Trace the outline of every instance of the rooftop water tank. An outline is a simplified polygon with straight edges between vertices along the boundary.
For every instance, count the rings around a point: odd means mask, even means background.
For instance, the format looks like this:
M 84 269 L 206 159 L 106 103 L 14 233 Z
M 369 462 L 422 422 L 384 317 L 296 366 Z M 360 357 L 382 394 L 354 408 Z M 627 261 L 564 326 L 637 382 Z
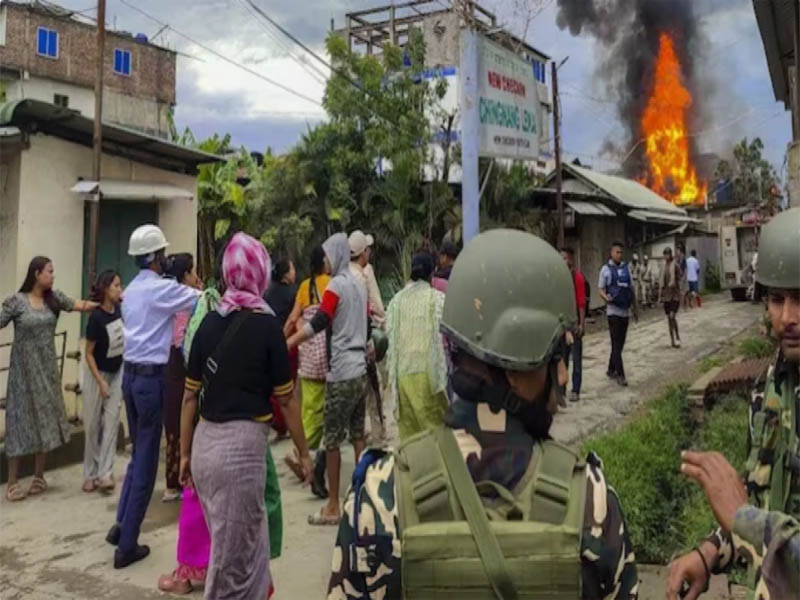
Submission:
M 142 43 L 148 43 L 148 38 L 146 34 L 142 33 L 137 33 L 135 36 L 136 41 Z

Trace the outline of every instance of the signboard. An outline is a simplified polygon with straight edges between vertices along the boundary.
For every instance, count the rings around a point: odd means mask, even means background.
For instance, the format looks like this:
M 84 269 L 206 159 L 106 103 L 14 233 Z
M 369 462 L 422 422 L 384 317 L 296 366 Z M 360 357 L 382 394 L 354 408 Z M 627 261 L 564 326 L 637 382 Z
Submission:
M 533 65 L 515 54 L 482 36 L 477 36 L 477 103 L 479 126 L 479 155 L 488 157 L 524 160 L 536 160 L 539 156 L 539 142 L 542 120 L 542 106 L 538 96 L 539 86 L 534 76 Z

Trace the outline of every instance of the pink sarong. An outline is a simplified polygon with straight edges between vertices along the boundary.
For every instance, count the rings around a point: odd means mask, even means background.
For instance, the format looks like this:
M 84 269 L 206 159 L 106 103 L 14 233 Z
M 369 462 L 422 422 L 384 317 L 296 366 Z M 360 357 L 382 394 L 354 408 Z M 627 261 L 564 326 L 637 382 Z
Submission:
M 178 576 L 184 579 L 191 579 L 197 581 L 204 580 L 209 561 L 211 542 L 210 533 L 206 523 L 201 504 L 194 488 L 190 486 L 185 486 L 183 492 L 178 527 L 177 558 L 178 566 Z

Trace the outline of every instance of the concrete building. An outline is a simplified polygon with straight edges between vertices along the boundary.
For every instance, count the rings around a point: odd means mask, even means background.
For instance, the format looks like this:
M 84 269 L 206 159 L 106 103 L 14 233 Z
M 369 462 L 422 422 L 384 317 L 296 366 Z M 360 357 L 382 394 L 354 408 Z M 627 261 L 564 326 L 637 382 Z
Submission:
M 94 86 L 97 50 L 95 25 L 69 11 L 38 2 L 25 3 L 6 0 L 0 4 L 0 101 L 11 101 L 29 98 L 76 110 L 85 117 L 94 118 Z M 175 103 L 176 53 L 148 42 L 147 36 L 108 30 L 106 34 L 104 66 L 103 121 L 138 130 L 156 137 L 166 138 L 169 132 L 168 116 Z
M 54 261 L 57 288 L 74 297 L 86 297 L 89 286 L 87 271 L 89 201 L 100 201 L 98 241 L 98 272 L 111 268 L 121 273 L 124 286 L 138 272 L 127 253 L 128 239 L 134 228 L 147 222 L 160 224 L 170 242 L 170 252 L 197 252 L 197 230 L 196 173 L 199 164 L 217 161 L 218 157 L 173 144 L 160 139 L 109 124 L 103 125 L 102 179 L 91 182 L 93 120 L 68 109 L 34 100 L 20 100 L 0 105 L 0 295 L 2 299 L 15 292 L 23 280 L 30 260 L 37 255 L 46 255 Z M 81 317 L 65 314 L 60 318 L 57 332 L 66 331 L 66 352 L 80 350 Z M 79 381 L 78 363 L 67 359 L 63 375 L 63 384 L 73 384 Z M 68 416 L 75 416 L 78 410 L 74 394 L 68 393 L 65 397 Z M 13 339 L 13 326 L 0 331 L 0 345 Z M 9 347 L 0 347 L 0 368 L 8 366 Z M 5 396 L 5 373 L 0 372 L 0 399 Z
M 800 207 L 800 9 L 800 3 L 796 0 L 753 0 L 754 10 L 764 46 L 767 63 L 776 101 L 783 102 L 787 110 L 792 111 L 792 139 L 787 148 L 787 183 L 789 207 Z

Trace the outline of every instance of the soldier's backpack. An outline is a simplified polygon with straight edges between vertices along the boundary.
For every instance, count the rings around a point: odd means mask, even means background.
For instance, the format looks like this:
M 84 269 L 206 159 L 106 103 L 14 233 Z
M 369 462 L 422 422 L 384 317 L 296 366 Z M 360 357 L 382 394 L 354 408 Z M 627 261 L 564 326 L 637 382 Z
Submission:
M 494 599 L 507 600 L 543 598 L 573 600 L 581 597 L 581 545 L 586 487 L 585 463 L 567 448 L 553 441 L 535 445 L 533 456 L 525 473 L 512 491 L 490 481 L 473 482 L 451 429 L 445 427 L 415 435 L 397 449 L 395 475 L 402 548 L 402 586 L 405 599 Z M 492 491 L 491 498 L 479 496 L 478 489 Z

